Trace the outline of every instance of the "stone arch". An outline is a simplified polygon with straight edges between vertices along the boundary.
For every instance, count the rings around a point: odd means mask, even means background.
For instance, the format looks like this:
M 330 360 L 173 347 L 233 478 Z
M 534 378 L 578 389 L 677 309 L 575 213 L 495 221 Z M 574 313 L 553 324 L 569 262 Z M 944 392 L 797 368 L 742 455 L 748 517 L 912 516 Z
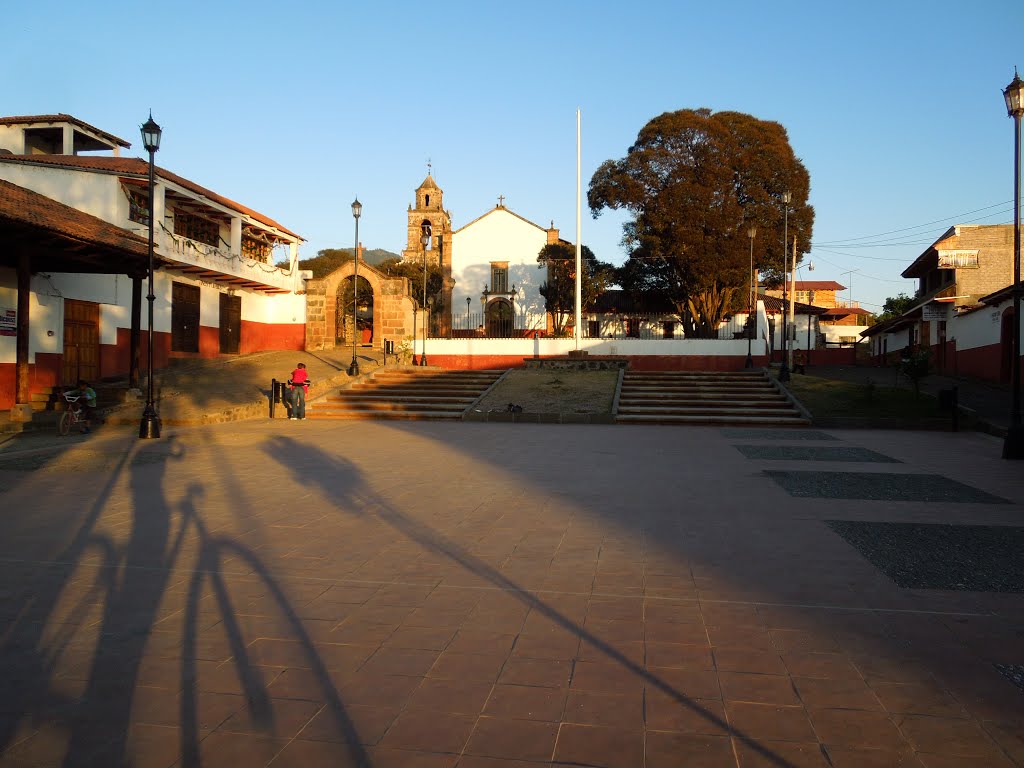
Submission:
M 390 277 L 364 262 L 360 262 L 357 275 L 369 284 L 373 294 L 373 346 L 377 349 L 382 348 L 384 339 L 400 342 L 412 333 L 413 322 L 412 315 L 413 302 L 409 295 L 408 281 L 403 277 Z M 335 348 L 336 311 L 338 290 L 344 281 L 353 277 L 355 273 L 355 265 L 351 260 L 323 278 L 306 281 L 306 351 L 312 351 Z

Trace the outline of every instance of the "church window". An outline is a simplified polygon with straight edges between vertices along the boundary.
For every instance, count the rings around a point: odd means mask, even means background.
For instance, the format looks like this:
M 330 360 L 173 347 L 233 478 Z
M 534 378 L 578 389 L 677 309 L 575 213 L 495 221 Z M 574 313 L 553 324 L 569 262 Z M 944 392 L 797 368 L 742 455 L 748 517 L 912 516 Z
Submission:
M 508 292 L 508 272 L 507 263 L 503 263 L 502 265 L 492 264 L 491 269 L 491 292 L 499 294 Z
M 425 207 L 429 207 L 430 203 L 430 195 L 426 193 L 425 198 Z

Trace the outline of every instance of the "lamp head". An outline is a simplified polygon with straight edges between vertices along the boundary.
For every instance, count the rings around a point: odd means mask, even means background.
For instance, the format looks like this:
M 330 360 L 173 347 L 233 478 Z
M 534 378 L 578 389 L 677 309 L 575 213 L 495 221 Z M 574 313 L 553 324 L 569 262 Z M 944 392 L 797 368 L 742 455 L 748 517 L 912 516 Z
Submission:
M 788 205 L 791 201 L 792 197 L 790 191 L 785 191 L 782 195 L 782 199 L 784 204 Z
M 1008 116 L 1019 118 L 1024 114 L 1024 80 L 1021 79 L 1015 68 L 1015 74 L 1014 78 L 1008 86 L 1004 89 L 1003 93 L 1007 109 Z
M 361 217 L 362 205 L 357 196 L 351 206 L 351 208 L 353 217 L 357 220 Z
M 162 133 L 160 126 L 154 121 L 151 112 L 148 119 L 140 128 L 144 147 L 148 152 L 155 152 L 159 150 Z
M 756 237 L 757 227 L 752 224 L 748 229 L 747 233 L 749 238 L 752 240 Z

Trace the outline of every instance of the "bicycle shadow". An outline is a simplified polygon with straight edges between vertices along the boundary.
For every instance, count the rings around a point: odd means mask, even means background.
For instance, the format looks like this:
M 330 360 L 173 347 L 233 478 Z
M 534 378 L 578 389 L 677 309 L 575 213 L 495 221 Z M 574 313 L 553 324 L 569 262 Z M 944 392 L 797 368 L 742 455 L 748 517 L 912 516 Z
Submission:
M 343 734 L 348 757 L 357 764 L 369 766 L 369 759 L 326 666 L 287 595 L 252 549 L 207 527 L 200 509 L 206 492 L 200 483 L 190 483 L 178 503 L 169 502 L 166 490 L 168 463 L 189 461 L 188 451 L 171 436 L 163 444 L 170 448 L 163 461 L 132 462 L 139 454 L 130 450 L 121 455 L 68 544 L 52 561 L 24 561 L 26 574 L 38 574 L 39 567 L 50 568 L 19 594 L 20 604 L 5 606 L 0 652 L 5 676 L 5 698 L 0 710 L 0 753 L 6 759 L 35 761 L 41 749 L 64 766 L 130 766 L 139 692 L 160 693 L 141 674 L 144 662 L 162 666 L 180 661 L 178 697 L 179 766 L 193 768 L 202 764 L 201 743 L 209 731 L 200 726 L 199 642 L 204 587 L 211 586 L 214 606 L 227 634 L 231 661 L 254 723 L 272 731 L 276 713 L 259 665 L 253 658 L 224 574 L 225 560 L 244 562 L 251 578 L 263 584 L 314 674 L 336 731 Z M 159 629 L 165 615 L 161 604 L 181 578 L 187 572 L 181 634 Z M 127 474 L 131 504 L 111 533 L 99 531 L 100 520 L 110 512 L 106 503 Z M 175 690 L 164 690 L 163 696 L 174 698 Z M 195 562 L 185 561 L 195 552 Z
M 578 636 L 626 671 L 742 743 L 769 764 L 781 768 L 796 768 L 792 764 L 741 730 L 730 724 L 692 698 L 674 688 L 670 683 L 629 658 L 619 650 L 492 566 L 472 554 L 439 532 L 397 509 L 361 480 L 361 474 L 349 460 L 328 456 L 319 450 L 289 437 L 277 436 L 269 440 L 264 450 L 271 458 L 282 463 L 303 487 L 318 487 L 326 498 L 345 499 L 349 513 L 362 517 L 375 516 L 388 526 L 430 552 L 445 558 L 469 573 L 481 578 L 561 628 Z

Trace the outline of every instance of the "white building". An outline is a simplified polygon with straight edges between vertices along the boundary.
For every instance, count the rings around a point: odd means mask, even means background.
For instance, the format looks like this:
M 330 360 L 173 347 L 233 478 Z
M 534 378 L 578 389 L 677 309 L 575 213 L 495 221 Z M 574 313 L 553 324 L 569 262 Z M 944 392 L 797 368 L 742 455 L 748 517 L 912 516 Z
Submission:
M 545 327 L 545 301 L 539 290 L 548 273 L 536 259 L 546 244 L 561 242 L 558 230 L 552 226 L 546 229 L 509 210 L 501 197 L 494 208 L 458 229 L 452 230 L 450 213 L 443 208 L 443 193 L 429 174 L 416 191 L 416 204 L 408 209 L 408 244 L 402 258 L 417 263 L 424 257 L 420 240 L 423 224 L 429 223 L 432 231 L 431 262 L 441 264 L 448 278 L 445 300 L 454 334 L 483 325 L 487 335 L 516 335 Z
M 305 322 L 304 274 L 296 268 L 301 237 L 268 217 L 157 166 L 154 199 L 154 357 L 157 368 L 173 357 L 199 357 L 277 349 L 304 349 Z M 136 259 L 119 260 L 108 252 L 106 261 L 89 263 L 65 240 L 58 246 L 41 246 L 44 230 L 37 239 L 27 238 L 28 262 L 0 261 L 0 309 L 28 306 L 28 332 L 24 351 L 8 337 L 0 338 L 0 371 L 24 362 L 32 389 L 137 373 L 138 345 L 131 342 L 133 325 L 137 333 L 145 274 Z M 76 210 L 90 222 L 84 229 L 104 229 L 104 223 L 130 240 L 149 237 L 148 160 L 119 156 L 131 144 L 66 114 L 0 118 L 0 180 L 11 183 L 0 191 L 10 198 L 31 200 L 30 206 L 45 212 L 48 227 L 59 226 L 60 211 Z M 0 386 L 0 408 L 24 401 L 6 375 Z M 32 223 L 31 211 L 18 222 L 19 233 Z M 79 257 L 64 261 L 53 256 L 57 249 Z M 28 287 L 29 298 L 19 296 L 19 284 Z M 101 155 L 82 155 L 86 151 L 107 152 Z

